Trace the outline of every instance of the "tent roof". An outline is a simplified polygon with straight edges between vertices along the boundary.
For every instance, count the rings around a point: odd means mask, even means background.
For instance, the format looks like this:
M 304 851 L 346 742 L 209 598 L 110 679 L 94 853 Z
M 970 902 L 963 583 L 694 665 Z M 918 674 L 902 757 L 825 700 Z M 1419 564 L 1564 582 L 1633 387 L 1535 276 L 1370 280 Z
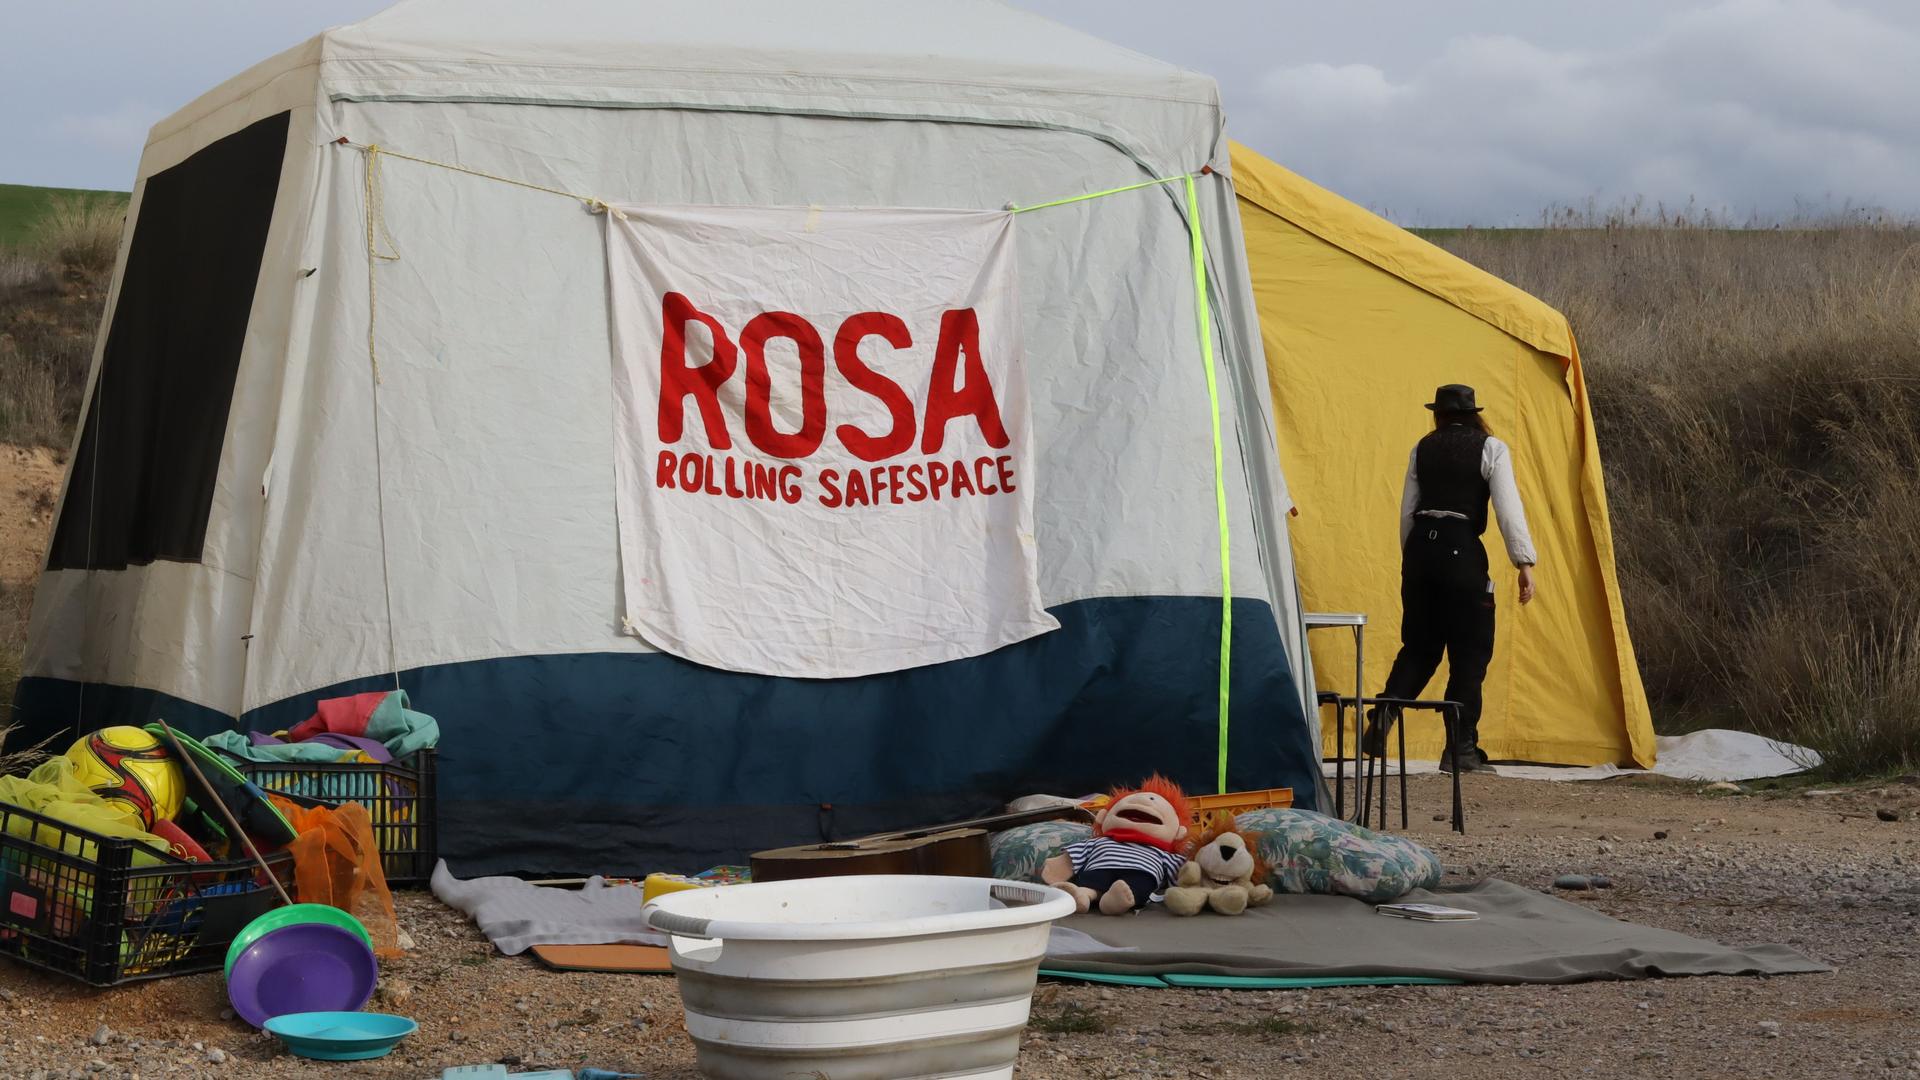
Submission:
M 165 137 L 289 72 L 316 69 L 322 99 L 510 102 L 631 108 L 672 107 L 974 122 L 1081 130 L 1115 143 L 1150 169 L 1226 168 L 1217 86 L 1213 80 L 991 0 L 707 0 L 692 4 L 648 0 L 405 0 L 369 19 L 332 29 L 234 78 L 156 126 L 153 139 Z
M 713 62 L 735 70 L 803 74 L 874 74 L 925 77 L 927 65 L 964 66 L 977 78 L 1045 84 L 1065 73 L 1107 79 L 1115 92 L 1164 94 L 1211 106 L 1213 81 L 993 0 L 805 0 L 703 0 L 699 3 L 621 0 L 402 0 L 389 9 L 328 33 L 339 57 L 432 57 L 553 65 L 562 55 L 594 60 L 607 69 L 685 68 Z
M 1237 142 L 1232 147 L 1235 189 L 1241 197 L 1327 242 L 1455 306 L 1541 352 L 1565 358 L 1573 356 L 1573 337 L 1565 316 L 1536 297 L 1422 239 L 1342 197 L 1303 178 Z

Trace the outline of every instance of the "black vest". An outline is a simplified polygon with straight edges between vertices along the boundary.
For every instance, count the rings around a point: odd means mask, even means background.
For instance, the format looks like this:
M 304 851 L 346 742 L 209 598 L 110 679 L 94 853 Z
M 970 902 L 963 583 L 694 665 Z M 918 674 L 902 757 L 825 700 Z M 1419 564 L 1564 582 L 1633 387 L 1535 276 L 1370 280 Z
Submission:
M 1444 425 L 1420 440 L 1415 450 L 1415 471 L 1421 494 L 1415 511 L 1449 511 L 1467 516 L 1476 535 L 1485 534 L 1491 486 L 1481 473 L 1482 454 L 1488 435 L 1472 426 L 1457 423 Z

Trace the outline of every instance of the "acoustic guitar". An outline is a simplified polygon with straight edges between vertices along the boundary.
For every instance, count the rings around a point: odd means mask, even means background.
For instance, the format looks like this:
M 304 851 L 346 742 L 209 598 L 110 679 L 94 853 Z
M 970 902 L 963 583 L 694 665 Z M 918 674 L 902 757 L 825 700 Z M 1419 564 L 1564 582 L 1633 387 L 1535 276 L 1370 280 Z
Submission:
M 755 853 L 751 857 L 752 881 L 763 882 L 846 875 L 885 874 L 992 877 L 987 837 L 990 833 L 1035 822 L 1065 819 L 1091 823 L 1094 815 L 1078 806 L 1060 806 L 992 816 L 897 832 L 877 834 L 859 839 L 794 846 Z

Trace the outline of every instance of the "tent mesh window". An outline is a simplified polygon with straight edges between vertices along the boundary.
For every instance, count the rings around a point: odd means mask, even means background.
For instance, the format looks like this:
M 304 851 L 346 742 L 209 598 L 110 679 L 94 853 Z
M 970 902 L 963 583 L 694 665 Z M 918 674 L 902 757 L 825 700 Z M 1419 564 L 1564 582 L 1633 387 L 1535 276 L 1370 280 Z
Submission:
M 285 154 L 290 114 L 281 112 L 210 144 L 182 162 L 148 177 L 63 509 L 49 553 L 48 569 L 122 569 L 159 560 L 201 561 L 235 381 Z

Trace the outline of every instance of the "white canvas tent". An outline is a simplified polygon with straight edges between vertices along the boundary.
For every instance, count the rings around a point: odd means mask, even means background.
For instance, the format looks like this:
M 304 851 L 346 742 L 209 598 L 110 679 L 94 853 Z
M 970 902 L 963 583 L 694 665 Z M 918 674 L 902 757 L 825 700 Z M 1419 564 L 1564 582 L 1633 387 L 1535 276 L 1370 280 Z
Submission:
M 1078 790 L 1162 769 L 1196 790 L 1290 784 L 1312 806 L 1317 742 L 1258 327 L 1252 305 L 1214 82 L 991 2 L 719 0 L 700 4 L 411 0 L 249 68 L 156 126 L 141 160 L 90 399 L 34 615 L 19 714 L 32 733 L 164 717 L 191 730 L 285 728 L 329 695 L 400 685 L 441 721 L 441 847 L 458 871 L 689 868 L 760 845 L 939 819 L 1023 790 Z M 980 656 L 854 678 L 805 679 L 717 670 L 665 653 L 624 630 L 604 219 L 564 192 L 635 206 L 1003 208 L 1195 173 L 1218 375 L 1218 472 L 1206 367 L 1198 337 L 1184 184 L 1176 181 L 1020 216 L 1017 231 L 1018 304 L 1032 422 L 1033 524 L 1039 594 L 1060 628 Z M 1220 673 L 1221 526 L 1231 539 L 1231 693 Z M 366 146 L 389 150 L 369 176 Z

